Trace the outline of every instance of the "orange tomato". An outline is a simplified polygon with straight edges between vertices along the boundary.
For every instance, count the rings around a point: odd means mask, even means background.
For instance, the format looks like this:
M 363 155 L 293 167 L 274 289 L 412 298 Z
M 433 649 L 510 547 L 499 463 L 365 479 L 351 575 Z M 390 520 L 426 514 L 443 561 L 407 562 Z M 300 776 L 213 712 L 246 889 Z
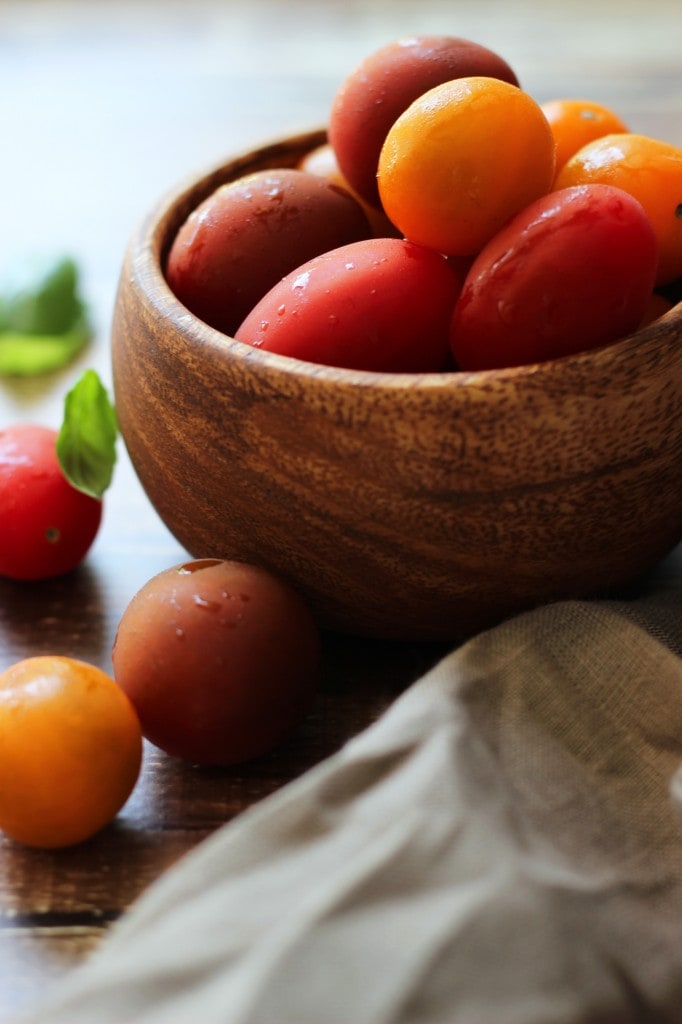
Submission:
M 75 844 L 95 834 L 117 814 L 134 788 L 141 767 L 142 741 L 140 724 L 129 698 L 109 676 L 93 665 L 62 656 L 38 656 L 21 660 L 0 674 L 0 828 L 15 840 L 35 847 L 54 848 Z
M 580 184 L 601 183 L 619 187 L 639 200 L 651 220 L 659 244 L 659 257 L 656 281 L 657 286 L 665 285 L 682 277 L 682 149 L 664 141 L 633 133 L 615 133 L 604 136 L 585 145 L 567 161 L 556 177 L 554 187 L 558 189 Z
M 537 102 L 518 87 L 495 78 L 470 77 L 450 81 L 433 88 L 414 101 L 390 128 L 380 155 L 378 175 L 379 193 L 387 215 L 409 240 L 451 256 L 474 256 L 508 219 L 551 188 L 555 169 L 554 140 L 548 123 Z
M 587 143 L 606 134 L 628 132 L 628 127 L 611 109 L 595 101 L 569 98 L 549 100 L 541 104 L 541 109 L 549 122 L 556 145 L 556 169 L 557 173 L 570 157 Z

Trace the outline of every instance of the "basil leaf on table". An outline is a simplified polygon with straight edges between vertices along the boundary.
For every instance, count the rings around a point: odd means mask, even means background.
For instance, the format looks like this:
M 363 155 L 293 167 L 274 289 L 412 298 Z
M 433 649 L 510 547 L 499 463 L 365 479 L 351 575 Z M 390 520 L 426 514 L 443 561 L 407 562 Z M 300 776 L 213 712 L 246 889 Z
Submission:
M 13 332 L 0 332 L 0 375 L 20 377 L 32 377 L 59 369 L 66 365 L 77 355 L 90 339 L 91 333 L 88 322 L 83 319 L 69 331 L 59 335 L 47 334 L 30 335 Z
M 15 270 L 15 279 L 5 283 L 0 296 L 0 374 L 8 376 L 34 377 L 66 366 L 90 340 L 92 333 L 86 308 L 78 293 L 78 268 L 71 258 L 65 257 L 41 269 L 30 267 Z
M 116 442 L 118 434 L 118 425 L 115 410 L 107 391 L 95 370 L 86 370 L 65 398 L 63 420 L 57 439 L 57 454 L 63 472 L 73 486 L 95 498 L 101 498 L 111 481 L 116 460 Z

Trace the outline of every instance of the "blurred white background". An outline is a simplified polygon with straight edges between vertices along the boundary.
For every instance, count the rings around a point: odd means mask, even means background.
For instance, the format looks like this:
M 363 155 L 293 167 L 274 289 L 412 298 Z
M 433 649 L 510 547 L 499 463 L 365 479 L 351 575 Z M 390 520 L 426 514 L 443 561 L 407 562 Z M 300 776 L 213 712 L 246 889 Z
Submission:
M 570 94 L 612 104 L 636 131 L 644 129 L 682 145 L 682 7 L 677 0 L 575 0 L 571 3 L 440 0 L 215 0 L 8 0 L 0 0 L 0 269 L 21 254 L 72 253 L 79 261 L 98 327 L 97 360 L 106 374 L 108 323 L 124 248 L 137 222 L 158 199 L 187 176 L 272 137 L 325 124 L 333 94 L 347 72 L 374 49 L 395 38 L 420 32 L 444 33 L 467 37 L 498 51 L 513 66 L 523 86 L 540 100 Z M 27 387 L 0 390 L 0 419 L 25 409 Z

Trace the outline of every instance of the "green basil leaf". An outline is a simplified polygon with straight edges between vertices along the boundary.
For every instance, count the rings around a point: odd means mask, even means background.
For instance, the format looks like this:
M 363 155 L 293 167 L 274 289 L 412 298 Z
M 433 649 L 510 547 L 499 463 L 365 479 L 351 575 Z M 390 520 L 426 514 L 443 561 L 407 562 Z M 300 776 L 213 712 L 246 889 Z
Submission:
M 111 482 L 116 459 L 116 442 L 118 434 L 118 426 L 115 410 L 107 391 L 95 370 L 86 370 L 65 397 L 63 421 L 57 439 L 57 454 L 62 470 L 69 481 L 78 489 L 96 498 L 101 498 Z
M 9 331 L 4 333 L 0 332 L 0 376 L 33 377 L 60 369 L 71 361 L 89 342 L 91 335 L 90 325 L 84 320 L 77 324 L 69 331 L 59 335 L 20 334 Z
M 69 256 L 39 267 L 33 263 L 13 266 L 13 277 L 5 277 L 0 288 L 0 374 L 7 376 L 34 376 L 53 371 L 67 365 L 90 340 L 92 332 L 86 307 L 78 293 L 78 268 Z

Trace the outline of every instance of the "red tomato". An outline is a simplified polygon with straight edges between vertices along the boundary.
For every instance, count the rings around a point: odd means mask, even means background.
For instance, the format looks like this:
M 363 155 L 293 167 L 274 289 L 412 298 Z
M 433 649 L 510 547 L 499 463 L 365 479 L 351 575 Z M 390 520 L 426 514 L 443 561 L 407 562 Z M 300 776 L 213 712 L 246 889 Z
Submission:
M 174 239 L 167 261 L 166 274 L 169 285 L 181 302 L 198 317 L 214 328 L 230 335 L 257 302 L 283 276 L 305 261 L 332 248 L 369 236 L 371 232 L 368 220 L 358 202 L 346 189 L 318 175 L 295 169 L 285 168 L 257 171 L 221 186 L 192 211 Z
M 478 370 L 538 362 L 605 345 L 638 329 L 652 293 L 659 251 L 653 228 L 641 204 L 623 190 L 605 185 L 576 186 L 548 194 L 519 213 L 484 247 L 470 269 L 453 316 L 451 340 L 454 359 L 461 370 Z
M 278 578 L 252 565 L 206 558 L 173 567 L 150 579 L 131 600 L 120 622 L 112 654 L 115 679 L 135 705 L 145 737 L 166 752 L 198 763 L 226 765 L 248 760 L 265 753 L 291 733 L 309 709 L 316 691 L 320 651 L 319 633 L 310 612 L 298 594 Z
M 354 369 L 393 372 L 437 372 L 446 368 L 449 358 L 449 321 L 461 287 L 460 278 L 441 255 L 399 238 L 368 239 L 344 246 L 310 260 L 280 281 L 255 307 L 236 332 L 234 337 L 247 344 L 314 363 Z
M 19 424 L 0 431 L 0 574 L 18 580 L 36 580 L 60 575 L 76 567 L 86 555 L 99 529 L 102 513 L 102 502 L 79 491 L 66 480 L 59 464 L 56 452 L 57 432 L 49 427 L 30 424 Z

